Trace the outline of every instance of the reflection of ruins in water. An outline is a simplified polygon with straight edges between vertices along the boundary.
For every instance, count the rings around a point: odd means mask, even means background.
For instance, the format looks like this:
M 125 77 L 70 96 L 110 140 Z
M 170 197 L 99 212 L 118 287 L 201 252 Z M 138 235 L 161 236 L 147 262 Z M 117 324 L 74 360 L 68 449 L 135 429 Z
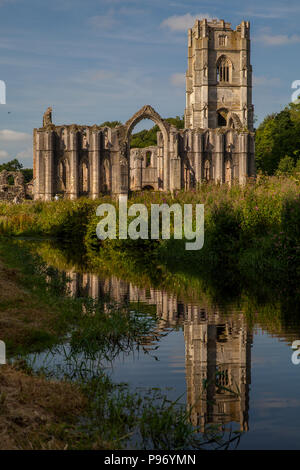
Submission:
M 182 324 L 184 332 L 187 393 L 187 400 L 192 409 L 192 422 L 203 430 L 206 424 L 214 423 L 225 424 L 231 422 L 239 423 L 239 430 L 244 431 L 248 430 L 249 388 L 251 369 L 251 351 L 252 335 L 248 328 L 243 314 L 239 312 L 224 314 L 217 308 L 213 309 L 205 305 L 193 304 L 179 300 L 175 294 L 151 288 L 140 288 L 129 282 L 113 277 L 101 279 L 96 274 L 67 272 L 70 282 L 70 293 L 74 296 L 89 296 L 93 298 L 108 296 L 113 300 L 121 304 L 125 302 L 148 304 L 156 307 L 156 314 L 159 319 L 158 326 L 158 332 Z

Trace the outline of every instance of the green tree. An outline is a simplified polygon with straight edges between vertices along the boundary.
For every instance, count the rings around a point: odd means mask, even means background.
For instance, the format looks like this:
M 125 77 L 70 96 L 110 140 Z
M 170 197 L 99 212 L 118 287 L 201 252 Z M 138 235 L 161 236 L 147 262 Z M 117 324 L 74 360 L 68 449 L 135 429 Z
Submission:
M 287 155 L 281 159 L 278 165 L 278 168 L 276 172 L 277 175 L 291 175 L 295 167 L 293 158 Z
M 131 143 L 131 148 L 143 148 L 154 145 L 157 145 L 157 132 L 160 130 L 158 125 L 154 125 L 153 127 L 148 130 L 143 130 L 137 133 L 132 134 Z M 171 117 L 164 120 L 173 125 L 178 129 L 184 129 L 184 116 L 181 117 L 177 116 L 174 118 Z
M 16 159 L 14 159 L 10 161 L 9 162 L 0 164 L 0 172 L 4 170 L 11 171 L 20 171 L 23 167 L 23 165 Z
M 114 128 L 123 124 L 121 123 L 123 122 L 115 120 L 117 121 L 106 121 L 101 124 L 100 123 L 100 127 L 107 127 Z
M 265 173 L 270 175 L 275 173 L 281 160 L 288 155 L 293 159 L 294 164 L 296 163 L 300 149 L 300 104 L 291 103 L 280 112 L 268 115 L 260 125 L 256 132 L 256 163 L 257 169 L 261 170 Z

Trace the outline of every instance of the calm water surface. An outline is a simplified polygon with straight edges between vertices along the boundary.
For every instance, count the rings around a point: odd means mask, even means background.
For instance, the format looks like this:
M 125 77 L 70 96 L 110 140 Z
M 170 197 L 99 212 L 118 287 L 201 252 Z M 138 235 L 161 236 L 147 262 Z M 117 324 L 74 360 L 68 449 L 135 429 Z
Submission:
M 238 449 L 300 449 L 299 431 L 300 417 L 300 365 L 294 365 L 291 359 L 292 353 L 291 344 L 296 339 L 300 339 L 299 325 L 290 324 L 269 329 L 268 325 L 256 324 L 250 327 L 243 312 L 233 307 L 225 312 L 221 308 L 208 306 L 202 300 L 190 302 L 178 297 L 173 293 L 151 288 L 141 288 L 117 276 L 103 277 L 91 273 L 80 274 L 74 271 L 69 271 L 70 296 L 88 295 L 96 299 L 109 295 L 114 301 L 131 303 L 142 310 L 146 308 L 157 315 L 157 339 L 128 354 L 122 354 L 111 364 L 107 364 L 112 378 L 117 382 L 126 382 L 135 388 L 159 387 L 165 389 L 172 400 L 181 396 L 193 407 L 192 418 L 194 424 L 203 428 L 207 423 L 225 423 L 233 429 L 239 429 L 243 432 Z M 58 353 L 53 359 L 58 363 L 63 361 L 63 355 Z M 39 365 L 45 360 L 45 353 L 37 358 Z M 203 380 L 207 380 L 208 386 L 204 389 Z M 229 390 L 237 391 L 234 396 Z

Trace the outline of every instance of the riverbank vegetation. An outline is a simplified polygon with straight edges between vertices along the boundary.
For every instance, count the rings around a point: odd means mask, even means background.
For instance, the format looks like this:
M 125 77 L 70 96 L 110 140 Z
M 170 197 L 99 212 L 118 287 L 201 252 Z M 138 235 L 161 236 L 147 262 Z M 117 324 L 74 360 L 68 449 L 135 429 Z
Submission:
M 157 192 L 143 192 L 131 195 L 128 201 L 128 206 L 135 203 L 142 203 L 147 206 L 149 217 L 151 213 L 150 206 L 154 203 L 181 204 L 204 204 L 205 216 L 205 239 L 203 249 L 196 251 L 185 250 L 185 240 L 174 240 L 171 227 L 171 240 L 110 240 L 100 241 L 96 235 L 96 226 L 100 219 L 96 214 L 96 209 L 99 204 L 108 202 L 117 206 L 116 202 L 107 196 L 95 201 L 83 198 L 76 201 L 30 202 L 17 205 L 9 204 L 0 204 L 0 234 L 9 236 L 51 237 L 69 245 L 78 251 L 78 245 L 93 266 L 107 264 L 122 266 L 141 274 L 145 269 L 148 274 L 152 267 L 155 273 L 160 266 L 170 272 L 214 279 L 215 285 L 218 279 L 226 291 L 230 285 L 236 289 L 239 284 L 254 286 L 262 279 L 276 290 L 290 289 L 294 290 L 295 295 L 299 295 L 300 261 L 300 189 L 298 177 L 276 176 L 271 177 L 261 176 L 255 181 L 250 181 L 243 187 L 236 185 L 229 187 L 225 185 L 203 184 L 199 189 L 187 192 L 177 191 L 174 195 Z

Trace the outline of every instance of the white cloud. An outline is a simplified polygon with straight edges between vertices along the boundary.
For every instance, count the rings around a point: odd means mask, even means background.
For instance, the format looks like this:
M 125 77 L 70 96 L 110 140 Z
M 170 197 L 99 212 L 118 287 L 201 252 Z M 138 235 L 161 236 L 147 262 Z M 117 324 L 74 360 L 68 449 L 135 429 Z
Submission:
M 15 131 L 7 129 L 2 129 L 4 130 L 0 130 L 0 142 L 14 142 L 27 141 L 33 138 L 31 135 L 26 133 Z
M 117 24 L 117 21 L 115 17 L 115 12 L 111 8 L 106 14 L 93 16 L 89 18 L 89 23 L 95 28 L 100 30 L 103 29 L 107 30 L 112 28 L 113 27 Z
M 24 150 L 17 153 L 16 158 L 19 160 L 33 160 L 33 148 L 31 147 L 29 147 Z
M 300 35 L 295 34 L 290 36 L 282 34 L 279 35 L 263 34 L 259 36 L 258 35 L 257 39 L 253 39 L 263 43 L 268 46 L 276 46 L 293 44 L 298 43 L 300 42 Z
M 263 18 L 274 19 L 293 16 L 294 14 L 298 14 L 300 10 L 300 5 L 292 5 L 276 6 L 272 5 L 272 7 L 268 9 L 264 8 L 260 10 L 256 7 L 255 10 L 248 10 L 240 12 L 240 15 L 244 17 L 254 17 Z
M 200 14 L 192 15 L 188 13 L 184 15 L 174 15 L 164 20 L 161 24 L 162 27 L 166 27 L 170 29 L 172 31 L 186 31 L 187 29 L 192 27 L 196 19 L 200 20 L 205 18 L 208 20 L 212 20 L 212 17 L 208 14 Z
M 265 76 L 253 76 L 253 85 L 260 86 L 280 86 L 281 84 L 281 80 L 280 78 L 272 77 L 274 78 L 269 78 Z
M 0 150 L 0 159 L 1 161 L 5 161 L 9 158 L 9 154 L 8 152 L 4 150 Z
M 170 80 L 171 84 L 177 87 L 181 87 L 185 85 L 185 80 L 186 78 L 184 73 L 176 73 L 172 75 L 171 74 Z

